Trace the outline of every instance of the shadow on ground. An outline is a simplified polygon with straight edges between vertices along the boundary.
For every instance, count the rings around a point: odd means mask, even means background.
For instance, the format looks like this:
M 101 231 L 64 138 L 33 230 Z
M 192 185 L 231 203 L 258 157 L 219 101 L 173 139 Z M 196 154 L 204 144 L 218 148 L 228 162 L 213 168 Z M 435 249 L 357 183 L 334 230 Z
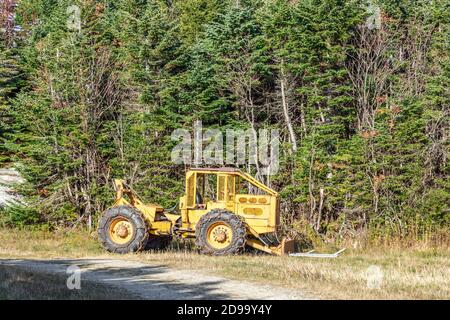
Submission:
M 74 265 L 81 269 L 81 287 L 84 280 L 105 284 L 112 290 L 122 291 L 126 290 L 134 297 L 145 299 L 177 300 L 182 299 L 210 299 L 214 300 L 240 298 L 226 293 L 222 289 L 222 279 L 215 277 L 203 276 L 199 273 L 196 277 L 192 272 L 183 277 L 183 271 L 171 269 L 161 265 L 148 265 L 132 262 L 114 260 L 88 259 L 46 260 L 11 259 L 1 259 L 0 266 L 7 266 L 37 273 L 58 274 L 57 281 L 66 281 L 71 274 L 67 274 L 67 267 Z

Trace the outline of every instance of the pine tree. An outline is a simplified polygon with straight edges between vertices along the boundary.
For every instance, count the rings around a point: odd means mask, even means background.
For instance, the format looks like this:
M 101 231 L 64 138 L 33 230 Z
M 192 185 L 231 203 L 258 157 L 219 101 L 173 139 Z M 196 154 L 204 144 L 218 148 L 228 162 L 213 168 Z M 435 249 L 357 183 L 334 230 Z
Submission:
M 0 11 L 0 164 L 6 162 L 10 162 L 10 155 L 5 147 L 6 139 L 11 124 L 11 120 L 8 114 L 10 107 L 10 102 L 15 96 L 24 84 L 22 73 L 20 69 L 17 53 L 17 49 L 14 47 L 16 38 L 14 27 L 14 4 L 11 0 L 2 4 Z
M 49 5 L 49 1 L 29 2 L 21 2 L 24 15 L 30 8 L 41 13 L 38 30 L 34 30 L 33 44 L 25 49 L 23 53 L 32 78 L 33 87 L 31 91 L 20 94 L 15 100 L 10 114 L 13 118 L 12 133 L 8 143 L 10 151 L 15 153 L 20 164 L 21 171 L 28 183 L 29 202 L 35 204 L 44 220 L 50 223 L 56 223 L 60 220 L 69 221 L 77 219 L 79 215 L 91 223 L 93 214 L 102 210 L 111 190 L 107 187 L 111 169 L 106 161 L 115 148 L 111 141 L 111 132 L 108 130 L 115 119 L 122 94 L 117 73 L 119 65 L 115 58 L 107 28 L 108 9 L 101 3 L 86 2 L 82 8 L 84 25 L 81 31 L 68 29 L 66 12 L 70 2 Z M 33 20 L 30 25 L 23 25 L 25 29 L 33 26 Z
M 176 6 L 165 1 L 153 0 L 144 4 L 131 1 L 122 1 L 118 3 L 117 21 L 122 22 L 115 25 L 114 32 L 121 43 L 118 53 L 127 64 L 123 74 L 133 94 L 125 101 L 119 121 L 123 139 L 117 142 L 121 155 L 111 160 L 116 169 L 115 174 L 128 179 L 135 190 L 139 192 L 144 199 L 170 207 L 177 201 L 172 195 L 181 193 L 182 183 L 182 168 L 171 162 L 171 150 L 175 143 L 171 138 L 171 132 L 187 123 L 186 116 L 183 105 L 183 73 L 186 69 L 181 37 L 178 24 Z
M 420 237 L 430 229 L 448 226 L 448 87 L 448 4 L 443 0 L 436 1 L 382 0 L 372 3 L 380 8 L 379 22 L 374 29 L 366 24 L 368 2 L 335 0 L 260 0 L 221 1 L 211 0 L 175 1 L 153 0 L 82 1 L 22 0 L 17 8 L 17 23 L 22 31 L 12 47 L 10 40 L 0 42 L 0 161 L 15 161 L 27 181 L 22 190 L 33 207 L 12 209 L 9 218 L 16 225 L 43 223 L 57 226 L 93 220 L 112 200 L 112 177 L 126 178 L 145 200 L 172 206 L 183 190 L 183 173 L 187 166 L 171 163 L 172 133 L 177 128 L 191 129 L 195 120 L 201 120 L 204 127 L 224 129 L 275 128 L 281 131 L 281 167 L 276 177 L 264 177 L 258 167 L 240 166 L 281 192 L 283 214 L 288 227 L 306 225 L 311 234 L 333 239 L 367 233 L 371 234 Z M 79 5 L 81 16 L 81 30 L 69 28 L 70 5 Z

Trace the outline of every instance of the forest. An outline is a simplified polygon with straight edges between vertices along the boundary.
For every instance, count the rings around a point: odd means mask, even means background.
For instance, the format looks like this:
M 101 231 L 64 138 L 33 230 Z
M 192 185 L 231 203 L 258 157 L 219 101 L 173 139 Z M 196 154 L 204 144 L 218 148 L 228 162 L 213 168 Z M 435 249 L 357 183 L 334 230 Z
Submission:
M 176 143 L 170 136 L 175 129 L 191 130 L 195 121 L 201 121 L 203 126 L 224 132 L 228 129 L 278 129 L 281 141 L 278 173 L 269 176 L 262 174 L 257 166 L 243 164 L 241 168 L 281 193 L 283 232 L 310 240 L 342 241 L 347 239 L 420 241 L 441 241 L 450 234 L 449 128 L 450 102 L 450 2 L 445 0 L 115 0 L 0 0 L 0 168 L 16 167 L 26 182 L 16 187 L 27 205 L 14 205 L 0 209 L 0 225 L 5 227 L 64 228 L 95 228 L 99 216 L 114 200 L 113 177 L 126 178 L 144 200 L 172 207 L 184 190 L 184 173 L 188 166 L 171 162 L 171 153 Z

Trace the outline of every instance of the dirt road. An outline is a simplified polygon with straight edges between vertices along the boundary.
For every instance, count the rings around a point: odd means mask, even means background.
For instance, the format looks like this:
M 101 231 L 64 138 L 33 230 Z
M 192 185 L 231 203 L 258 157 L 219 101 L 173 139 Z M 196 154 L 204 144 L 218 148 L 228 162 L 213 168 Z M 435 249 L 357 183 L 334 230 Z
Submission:
M 87 259 L 47 260 L 34 260 L 4 259 L 0 260 L 0 265 L 9 266 L 35 272 L 66 274 L 67 268 L 72 265 L 78 266 L 81 271 L 81 286 L 83 279 L 105 284 L 114 288 L 127 291 L 143 299 L 168 299 L 172 300 L 185 299 L 254 299 L 258 300 L 271 299 L 312 299 L 313 297 L 304 294 L 295 290 L 264 285 L 242 281 L 232 280 L 207 274 L 203 271 L 180 270 L 158 265 L 150 265 L 132 261 L 96 259 Z

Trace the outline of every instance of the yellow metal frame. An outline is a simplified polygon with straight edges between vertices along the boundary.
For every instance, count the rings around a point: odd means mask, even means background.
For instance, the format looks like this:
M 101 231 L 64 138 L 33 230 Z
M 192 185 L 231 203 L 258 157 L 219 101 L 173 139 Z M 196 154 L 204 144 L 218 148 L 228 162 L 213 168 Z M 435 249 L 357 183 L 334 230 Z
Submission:
M 114 183 L 116 191 L 116 198 L 113 206 L 128 205 L 133 206 L 143 214 L 144 218 L 148 225 L 150 234 L 157 235 L 168 235 L 172 233 L 172 226 L 174 221 L 180 217 L 178 216 L 174 217 L 173 215 L 164 214 L 164 208 L 158 205 L 150 203 L 149 204 L 145 204 L 140 200 L 135 192 L 121 179 L 114 179 Z M 160 216 L 164 216 L 170 220 L 159 220 Z M 129 202 L 124 198 L 125 194 L 129 198 Z
M 114 180 L 116 191 L 116 199 L 113 206 L 126 205 L 131 205 L 142 213 L 149 227 L 150 234 L 157 235 L 167 235 L 175 233 L 184 237 L 194 237 L 196 225 L 202 216 L 214 209 L 226 209 L 241 217 L 245 221 L 248 234 L 252 236 L 247 240 L 247 244 L 253 248 L 277 255 L 293 252 L 293 242 L 284 239 L 279 246 L 270 246 L 261 241 L 261 235 L 275 232 L 280 223 L 279 216 L 279 194 L 275 191 L 257 180 L 248 174 L 234 168 L 214 168 L 206 169 L 200 168 L 188 170 L 185 177 L 185 195 L 181 197 L 179 206 L 181 215 L 166 213 L 162 207 L 155 204 L 144 204 L 132 189 L 128 187 L 124 181 L 119 179 Z M 216 200 L 206 199 L 202 205 L 196 203 L 197 176 L 201 174 L 205 175 L 212 174 L 217 175 L 216 184 Z M 236 193 L 236 186 L 238 178 L 248 182 L 266 194 L 259 195 Z M 175 223 L 181 219 L 181 224 L 174 230 Z M 123 197 L 128 196 L 129 202 Z
M 247 239 L 246 244 L 258 250 L 264 251 L 264 252 L 272 254 L 282 256 L 280 255 L 284 255 L 295 252 L 294 251 L 294 241 L 289 239 L 282 239 L 282 243 L 280 245 L 276 246 L 269 246 L 264 244 L 260 241 L 256 239 Z
M 242 217 L 250 228 L 258 234 L 275 232 L 279 224 L 279 196 L 277 192 L 255 179 L 251 176 L 239 170 L 232 170 L 224 168 L 223 170 L 219 169 L 191 169 L 186 174 L 185 185 L 186 195 L 180 199 L 180 208 L 181 212 L 183 229 L 190 230 L 195 230 L 195 226 L 202 216 L 213 209 L 226 209 Z M 207 200 L 205 208 L 199 208 L 196 203 L 195 194 L 197 187 L 197 174 L 213 174 L 217 175 L 216 201 Z M 236 178 L 238 177 L 250 183 L 257 188 L 267 193 L 263 195 L 241 194 L 237 194 L 235 189 L 229 194 L 229 179 L 231 176 L 234 186 L 236 185 Z M 222 178 L 224 182 L 222 186 L 220 181 Z M 221 192 L 225 195 L 222 197 Z

